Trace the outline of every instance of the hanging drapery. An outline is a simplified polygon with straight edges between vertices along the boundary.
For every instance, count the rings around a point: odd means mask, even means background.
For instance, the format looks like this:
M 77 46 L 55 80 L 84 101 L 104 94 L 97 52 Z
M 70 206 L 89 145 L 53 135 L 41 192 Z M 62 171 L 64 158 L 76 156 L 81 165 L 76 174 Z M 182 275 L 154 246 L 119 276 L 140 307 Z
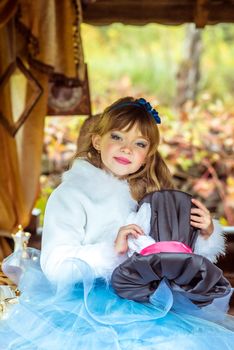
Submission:
M 22 221 L 25 225 L 26 221 L 26 210 L 24 202 L 24 196 L 22 192 L 22 186 L 21 177 L 19 171 L 19 162 L 17 152 L 16 139 L 12 137 L 3 124 L 0 124 L 0 160 L 1 164 L 0 169 L 0 213 L 1 211 L 0 220 L 0 228 L 2 235 L 9 235 L 8 231 L 16 226 L 18 220 Z M 14 63 L 15 56 L 14 37 L 14 20 L 10 19 L 7 24 L 0 29 L 0 68 L 1 78 L 0 82 L 2 83 L 3 81 L 2 77 Z M 0 98 L 1 114 L 10 124 L 13 122 L 11 96 L 10 85 L 5 84 L 4 88 L 1 89 Z
M 85 70 L 80 32 L 82 17 L 80 0 L 57 1 L 53 0 L 40 0 L 36 1 L 26 0 L 2 0 L 0 7 L 0 163 L 0 237 L 8 237 L 16 229 L 18 224 L 27 225 L 39 190 L 39 181 L 43 138 L 44 120 L 47 110 L 48 88 L 48 82 L 61 81 L 69 86 L 82 84 L 85 76 Z M 8 253 L 0 241 L 0 247 L 6 252 L 0 252 L 0 256 Z

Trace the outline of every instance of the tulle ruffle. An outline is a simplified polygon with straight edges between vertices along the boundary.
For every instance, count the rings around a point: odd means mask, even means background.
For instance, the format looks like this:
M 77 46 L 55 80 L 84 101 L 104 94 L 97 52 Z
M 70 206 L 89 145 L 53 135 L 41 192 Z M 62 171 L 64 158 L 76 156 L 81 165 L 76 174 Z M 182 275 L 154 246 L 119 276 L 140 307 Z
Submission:
M 157 290 L 150 298 L 150 303 L 140 303 L 118 297 L 108 282 L 102 279 L 94 279 L 92 270 L 87 264 L 78 259 L 72 259 L 76 267 L 78 276 L 82 275 L 84 280 L 72 285 L 65 284 L 62 279 L 56 286 L 51 284 L 42 273 L 38 258 L 24 266 L 24 273 L 20 281 L 19 287 L 21 294 L 18 304 L 14 306 L 8 319 L 0 322 L 0 350 L 7 350 L 93 350 L 178 350 L 220 350 L 233 350 L 234 338 L 234 321 L 232 317 L 217 309 L 215 305 L 200 309 L 178 293 L 172 292 L 165 279 L 161 282 Z M 63 270 L 61 265 L 61 276 Z

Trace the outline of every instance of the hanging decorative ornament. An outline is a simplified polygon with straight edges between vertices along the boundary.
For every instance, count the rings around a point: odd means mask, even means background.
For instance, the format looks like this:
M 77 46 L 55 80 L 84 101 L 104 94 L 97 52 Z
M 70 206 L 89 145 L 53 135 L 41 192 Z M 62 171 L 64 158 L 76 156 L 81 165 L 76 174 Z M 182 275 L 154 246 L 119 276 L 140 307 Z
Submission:
M 87 115 L 91 115 L 91 106 L 89 86 L 88 76 L 87 69 L 87 65 L 85 65 L 85 77 L 82 83 L 77 82 L 77 84 L 71 83 L 70 85 L 62 80 L 57 79 L 49 82 L 49 87 L 48 108 L 47 113 L 48 116 L 58 116 Z
M 9 84 L 12 75 L 15 73 L 17 68 L 26 79 L 31 92 L 30 98 L 26 102 L 25 107 L 23 111 L 16 121 L 12 121 L 8 120 L 7 116 L 4 115 L 1 110 L 1 105 L 0 108 L 0 123 L 2 124 L 12 137 L 14 137 L 18 130 L 24 123 L 37 103 L 40 98 L 42 94 L 43 90 L 39 83 L 22 61 L 18 56 L 15 61 L 8 68 L 5 73 L 0 79 L 0 93 L 3 93 L 3 90 L 6 85 Z

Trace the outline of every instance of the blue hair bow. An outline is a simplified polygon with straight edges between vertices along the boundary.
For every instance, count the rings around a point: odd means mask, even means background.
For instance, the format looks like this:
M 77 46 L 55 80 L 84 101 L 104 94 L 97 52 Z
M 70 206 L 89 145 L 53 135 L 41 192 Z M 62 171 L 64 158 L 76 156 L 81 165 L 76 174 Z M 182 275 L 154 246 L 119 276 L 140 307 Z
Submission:
M 161 120 L 157 111 L 153 108 L 149 102 L 147 102 L 144 98 L 140 98 L 136 100 L 136 103 L 144 107 L 147 111 L 148 112 L 150 113 L 158 125 L 159 124 L 161 123 Z

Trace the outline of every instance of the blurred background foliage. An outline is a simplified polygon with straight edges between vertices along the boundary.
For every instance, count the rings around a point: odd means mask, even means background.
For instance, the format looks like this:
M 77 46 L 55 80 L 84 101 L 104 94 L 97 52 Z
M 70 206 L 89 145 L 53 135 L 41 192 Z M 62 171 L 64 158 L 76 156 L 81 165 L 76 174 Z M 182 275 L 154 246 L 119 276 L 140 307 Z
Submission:
M 175 182 L 179 189 L 189 192 L 201 200 L 220 220 L 223 225 L 234 225 L 234 108 L 233 104 L 234 88 L 234 25 L 224 24 L 209 26 L 199 31 L 197 66 L 197 79 L 193 82 L 195 94 L 193 98 L 186 98 L 183 103 L 177 104 L 181 94 L 181 80 L 183 85 L 184 69 L 189 75 L 192 71 L 192 59 L 188 55 L 188 25 L 168 26 L 153 24 L 140 27 L 115 24 L 101 28 L 83 24 L 82 35 L 86 61 L 88 65 L 89 80 L 93 114 L 101 112 L 107 105 L 122 96 L 146 97 L 159 111 L 162 119 L 160 127 L 161 135 L 161 143 L 160 150 L 167 162 L 174 176 Z M 76 148 L 76 139 L 85 117 L 50 117 L 46 118 L 44 147 L 42 162 L 41 193 L 36 205 L 42 210 L 41 223 L 43 222 L 44 209 L 48 196 L 61 180 L 61 173 L 68 168 L 72 156 Z
M 89 68 L 91 94 L 93 101 L 99 100 L 104 93 L 105 103 L 108 96 L 112 99 L 117 97 L 126 87 L 129 93 L 151 95 L 159 100 L 161 104 L 172 106 L 176 95 L 177 75 L 181 62 L 184 58 L 186 47 L 185 48 L 186 25 L 176 26 L 170 26 L 151 24 L 144 26 L 128 26 L 120 24 L 114 24 L 106 27 L 96 27 L 84 25 L 82 33 L 85 55 Z M 234 92 L 234 76 L 233 72 L 234 56 L 234 24 L 223 24 L 214 26 L 208 26 L 201 30 L 202 46 L 198 100 L 204 91 L 208 91 L 212 100 L 218 98 L 228 105 L 232 104 Z M 99 106 L 95 103 L 94 108 Z

